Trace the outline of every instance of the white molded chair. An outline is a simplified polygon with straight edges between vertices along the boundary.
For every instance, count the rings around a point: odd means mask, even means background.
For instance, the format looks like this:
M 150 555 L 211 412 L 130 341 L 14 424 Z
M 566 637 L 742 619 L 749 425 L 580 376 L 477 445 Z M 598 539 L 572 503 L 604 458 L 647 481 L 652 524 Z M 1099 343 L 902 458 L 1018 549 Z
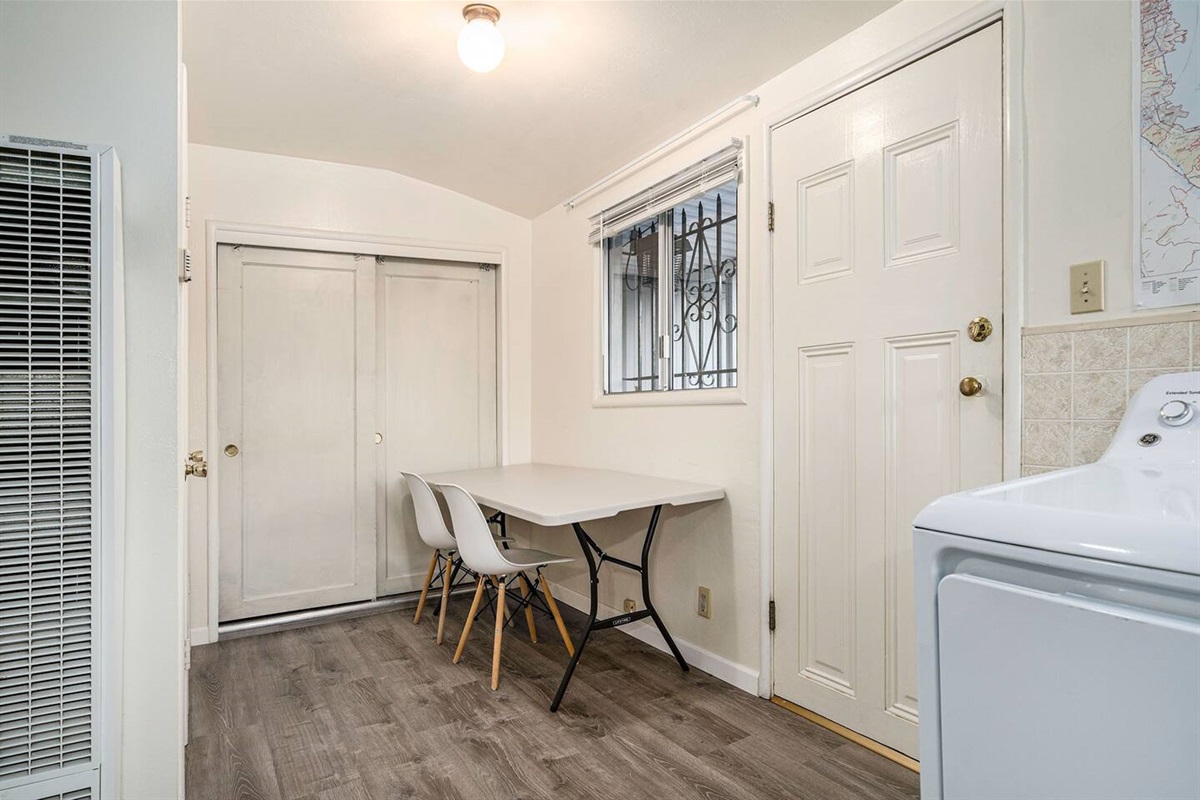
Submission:
M 473 601 L 453 660 L 458 664 L 463 652 L 488 579 L 497 586 L 497 607 L 494 637 L 491 688 L 498 689 L 502 634 L 506 619 L 505 591 L 508 581 L 516 580 L 520 583 L 531 641 L 538 642 L 529 594 L 540 587 L 569 655 L 574 655 L 574 648 L 548 585 L 542 580 L 541 569 L 550 564 L 572 562 L 572 558 L 532 549 L 501 549 L 493 538 L 482 510 L 468 492 L 454 484 L 439 484 L 438 488 L 446 499 L 457 541 L 459 555 L 464 565 L 479 575 Z M 525 573 L 533 569 L 536 576 L 531 587 Z
M 426 481 L 417 474 L 401 472 L 408 486 L 413 501 L 418 533 L 423 542 L 434 550 L 413 620 L 414 624 L 419 624 L 426 601 L 427 595 L 435 580 L 435 574 L 440 575 L 442 595 L 438 623 L 436 642 L 439 646 L 443 638 L 445 618 L 458 547 L 455 538 L 447 528 L 435 494 Z

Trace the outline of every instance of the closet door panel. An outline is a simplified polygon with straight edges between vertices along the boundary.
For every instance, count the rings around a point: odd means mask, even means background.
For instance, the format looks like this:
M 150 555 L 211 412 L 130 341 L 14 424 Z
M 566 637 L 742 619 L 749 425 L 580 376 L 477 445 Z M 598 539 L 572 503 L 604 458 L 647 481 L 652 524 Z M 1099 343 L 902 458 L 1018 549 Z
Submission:
M 390 594 L 419 589 L 429 561 L 429 551 L 417 534 L 411 499 L 399 471 L 422 473 L 491 466 L 497 464 L 495 272 L 472 264 L 387 260 L 380 269 L 378 288 L 380 402 L 384 424 L 380 471 L 380 532 L 378 570 L 379 594 Z
M 222 247 L 218 264 L 219 422 L 222 436 L 211 456 L 220 485 L 220 616 L 222 621 L 367 599 L 374 597 L 374 299 L 373 262 L 349 255 Z

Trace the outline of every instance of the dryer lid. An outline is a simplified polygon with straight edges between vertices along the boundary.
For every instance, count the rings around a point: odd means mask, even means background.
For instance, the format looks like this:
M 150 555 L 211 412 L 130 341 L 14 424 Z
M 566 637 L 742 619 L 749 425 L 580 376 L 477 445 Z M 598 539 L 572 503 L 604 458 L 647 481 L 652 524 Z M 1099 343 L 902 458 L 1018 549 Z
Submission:
M 915 526 L 925 529 L 1097 559 L 1200 575 L 1200 470 L 1189 468 L 1157 469 L 1150 467 L 1124 467 L 1101 463 L 1023 479 L 941 498 L 919 513 Z

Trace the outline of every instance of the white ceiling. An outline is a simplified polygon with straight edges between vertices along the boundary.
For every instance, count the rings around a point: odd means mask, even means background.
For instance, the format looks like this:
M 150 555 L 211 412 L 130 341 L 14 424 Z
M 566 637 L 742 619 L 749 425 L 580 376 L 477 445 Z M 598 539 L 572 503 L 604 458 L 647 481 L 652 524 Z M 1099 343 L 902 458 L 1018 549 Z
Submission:
M 388 169 L 442 186 L 527 217 L 534 216 L 882 12 L 895 0 L 794 0 L 787 2 L 700 0 L 674 2 L 498 0 L 508 55 L 495 73 L 473 74 L 457 59 L 456 42 L 463 2 L 335 2 L 186 0 L 183 15 L 184 58 L 188 68 L 190 137 L 193 142 Z

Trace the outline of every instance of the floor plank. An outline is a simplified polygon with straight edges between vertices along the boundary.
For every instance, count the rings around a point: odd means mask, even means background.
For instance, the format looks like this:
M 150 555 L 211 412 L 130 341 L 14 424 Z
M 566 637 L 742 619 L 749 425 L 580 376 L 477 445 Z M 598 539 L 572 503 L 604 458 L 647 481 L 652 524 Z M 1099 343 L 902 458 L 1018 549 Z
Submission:
M 472 637 L 458 666 L 450 663 L 467 604 L 458 599 L 451 603 L 444 645 L 435 645 L 436 615 L 427 614 L 420 625 L 411 624 L 411 611 L 394 612 L 207 645 L 194 649 L 190 679 L 191 736 L 185 759 L 188 800 L 392 800 L 400 798 L 459 800 L 607 800 L 611 798 L 764 800 L 768 798 L 912 800 L 918 796 L 918 776 L 782 708 L 732 688 L 697 670 L 683 675 L 670 657 L 615 630 L 594 635 L 558 714 L 547 711 L 568 657 L 556 636 L 530 644 L 522 620 L 506 630 L 500 689 L 489 690 L 491 636 Z M 563 609 L 574 635 L 582 616 Z

